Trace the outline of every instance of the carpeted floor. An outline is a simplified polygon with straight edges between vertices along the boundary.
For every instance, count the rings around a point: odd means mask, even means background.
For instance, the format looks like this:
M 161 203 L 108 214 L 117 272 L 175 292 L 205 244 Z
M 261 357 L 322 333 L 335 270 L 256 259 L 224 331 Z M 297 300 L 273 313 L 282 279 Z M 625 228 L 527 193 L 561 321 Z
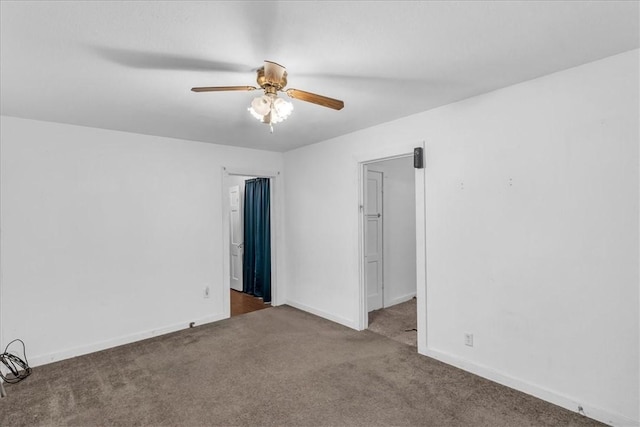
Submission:
M 4 427 L 20 425 L 133 426 L 234 426 L 372 426 L 376 425 L 455 426 L 594 426 L 600 424 L 582 416 L 420 355 L 413 348 L 369 331 L 358 332 L 286 306 L 281 306 L 72 359 L 34 368 L 32 375 L 22 383 L 7 386 L 8 397 L 0 399 L 0 425 Z
M 386 308 L 369 312 L 369 323 L 368 330 L 379 334 L 397 341 L 417 348 L 417 315 L 416 298 L 412 298 L 411 300 Z

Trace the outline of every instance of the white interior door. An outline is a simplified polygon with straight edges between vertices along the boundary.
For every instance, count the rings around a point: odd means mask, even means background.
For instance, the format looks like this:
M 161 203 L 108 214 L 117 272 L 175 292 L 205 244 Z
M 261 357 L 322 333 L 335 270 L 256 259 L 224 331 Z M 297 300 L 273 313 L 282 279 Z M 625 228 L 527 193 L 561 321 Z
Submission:
M 240 186 L 233 186 L 229 188 L 230 206 L 230 288 L 239 291 L 243 291 L 243 235 L 242 212 L 241 207 L 242 201 Z
M 366 182 L 364 206 L 365 224 L 365 277 L 367 293 L 367 310 L 372 311 L 383 307 L 383 219 L 382 213 L 383 183 L 383 176 L 382 172 L 372 171 L 366 167 Z

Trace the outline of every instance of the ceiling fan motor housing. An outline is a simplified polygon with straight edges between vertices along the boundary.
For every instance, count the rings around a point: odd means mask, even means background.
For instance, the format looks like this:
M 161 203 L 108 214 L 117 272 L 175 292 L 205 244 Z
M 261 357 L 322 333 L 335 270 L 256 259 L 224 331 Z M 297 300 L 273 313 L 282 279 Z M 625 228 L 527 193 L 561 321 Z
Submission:
M 276 92 L 287 86 L 287 73 L 285 67 L 270 61 L 265 61 L 265 65 L 257 70 L 257 84 L 266 91 L 268 87 L 273 87 Z

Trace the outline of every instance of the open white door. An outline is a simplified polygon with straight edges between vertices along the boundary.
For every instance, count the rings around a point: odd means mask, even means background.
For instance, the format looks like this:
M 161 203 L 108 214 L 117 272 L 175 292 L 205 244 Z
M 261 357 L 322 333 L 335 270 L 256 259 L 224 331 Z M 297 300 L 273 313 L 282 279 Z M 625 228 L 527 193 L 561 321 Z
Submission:
M 377 310 L 383 307 L 383 233 L 382 200 L 383 194 L 382 188 L 383 182 L 383 176 L 382 172 L 373 171 L 365 167 L 366 179 L 366 184 L 364 205 L 365 235 L 365 276 L 367 295 L 367 311 Z
M 240 186 L 234 186 L 229 188 L 230 206 L 230 288 L 239 291 L 243 291 L 243 230 L 241 204 L 241 195 Z

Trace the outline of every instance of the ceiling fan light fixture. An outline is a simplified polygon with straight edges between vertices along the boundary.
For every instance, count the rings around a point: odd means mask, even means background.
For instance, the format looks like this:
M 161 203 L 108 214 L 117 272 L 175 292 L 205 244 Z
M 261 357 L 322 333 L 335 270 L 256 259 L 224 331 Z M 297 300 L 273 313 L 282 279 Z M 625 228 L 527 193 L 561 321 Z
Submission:
M 293 110 L 293 104 L 272 94 L 269 94 L 254 98 L 248 110 L 252 116 L 263 123 L 272 125 L 286 120 L 290 115 Z

